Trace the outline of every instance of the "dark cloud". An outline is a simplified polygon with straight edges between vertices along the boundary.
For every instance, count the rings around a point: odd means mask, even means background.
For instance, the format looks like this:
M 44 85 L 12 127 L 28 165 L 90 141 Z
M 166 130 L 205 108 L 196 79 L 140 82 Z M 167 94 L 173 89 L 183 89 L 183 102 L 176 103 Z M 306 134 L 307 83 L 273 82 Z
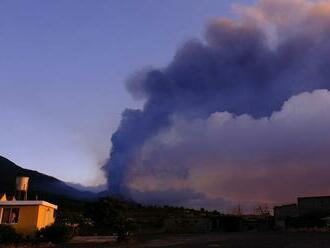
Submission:
M 182 177 L 187 177 L 187 168 L 178 161 L 179 157 L 172 154 L 185 152 L 178 149 L 168 155 L 174 157 L 171 165 L 164 164 L 162 160 L 168 161 L 160 152 L 154 151 L 157 160 L 148 159 L 143 151 L 151 141 L 174 126 L 173 118 L 178 117 L 189 122 L 199 119 L 206 120 L 214 113 L 226 111 L 238 115 L 247 114 L 252 118 L 270 117 L 274 111 L 279 111 L 284 102 L 292 96 L 303 92 L 321 88 L 330 89 L 330 56 L 330 17 L 330 5 L 298 0 L 292 2 L 286 1 L 264 0 L 254 7 L 240 8 L 243 15 L 239 20 L 218 19 L 208 25 L 204 41 L 190 41 L 178 50 L 172 62 L 166 68 L 145 70 L 135 75 L 128 83 L 128 87 L 133 96 L 145 99 L 145 104 L 142 110 L 125 110 L 120 126 L 112 138 L 112 150 L 110 160 L 105 166 L 108 174 L 110 190 L 115 194 L 127 194 L 129 190 L 129 180 L 135 167 L 141 164 L 149 164 L 143 169 L 152 171 L 161 163 L 165 170 L 155 170 L 159 173 L 169 171 L 168 166 Z M 289 19 L 281 14 L 295 12 L 295 17 Z M 195 146 L 206 152 L 199 140 L 195 140 Z M 226 146 L 229 144 L 218 142 L 216 146 Z M 159 161 L 155 166 L 149 161 Z M 195 154 L 191 153 L 191 158 L 193 161 Z
M 173 118 L 171 128 L 158 134 L 144 144 L 134 164 L 126 172 L 128 176 L 127 181 L 130 188 L 146 192 L 151 190 L 178 189 L 187 188 L 204 194 L 208 200 L 222 198 L 230 202 L 239 202 L 243 203 L 260 202 L 278 203 L 282 201 L 290 201 L 298 195 L 311 194 L 330 194 L 330 188 L 326 182 L 330 172 L 328 162 L 330 158 L 328 151 L 330 144 L 330 117 L 329 113 L 330 105 L 330 92 L 326 90 L 318 90 L 311 93 L 304 93 L 291 98 L 284 104 L 282 109 L 267 118 L 256 119 L 248 115 L 235 116 L 226 112 L 213 113 L 208 119 L 202 119 L 188 120 L 179 116 Z
M 221 198 L 212 199 L 208 199 L 204 194 L 194 191 L 190 189 L 166 189 L 168 190 L 152 191 L 143 191 L 131 190 L 130 193 L 131 197 L 136 201 L 146 204 L 153 205 L 164 206 L 166 205 L 171 206 L 182 207 L 182 206 L 194 208 L 198 208 L 215 209 L 220 210 L 223 212 L 227 211 L 233 208 L 234 206 L 233 204 Z

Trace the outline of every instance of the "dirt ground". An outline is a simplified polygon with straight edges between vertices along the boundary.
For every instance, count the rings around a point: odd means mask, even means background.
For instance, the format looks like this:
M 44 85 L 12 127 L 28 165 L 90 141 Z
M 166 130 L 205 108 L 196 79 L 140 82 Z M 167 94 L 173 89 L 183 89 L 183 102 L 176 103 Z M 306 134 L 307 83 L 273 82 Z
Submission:
M 218 234 L 209 234 L 187 235 L 171 235 L 145 238 L 145 240 L 128 244 L 80 244 L 74 244 L 62 246 L 62 247 L 87 248 L 103 248 L 107 247 L 120 248 L 131 248 L 129 247 L 138 248 L 182 248 L 180 247 L 197 248 L 217 247 L 224 248 L 330 248 L 330 233 L 220 233 Z

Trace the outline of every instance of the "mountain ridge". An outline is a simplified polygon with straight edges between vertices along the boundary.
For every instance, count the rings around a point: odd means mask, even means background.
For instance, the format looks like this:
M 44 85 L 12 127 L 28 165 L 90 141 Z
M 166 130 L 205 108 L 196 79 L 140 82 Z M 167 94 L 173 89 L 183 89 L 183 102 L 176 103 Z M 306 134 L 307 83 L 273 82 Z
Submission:
M 60 180 L 52 176 L 33 170 L 26 169 L 16 164 L 10 160 L 0 155 L 0 193 L 5 193 L 13 195 L 15 192 L 15 181 L 17 176 L 27 176 L 30 178 L 29 183 L 29 198 L 36 198 L 39 196 L 44 196 L 47 198 L 51 195 L 61 196 L 78 200 L 93 200 L 99 198 L 98 193 L 94 193 L 92 192 L 79 190 Z

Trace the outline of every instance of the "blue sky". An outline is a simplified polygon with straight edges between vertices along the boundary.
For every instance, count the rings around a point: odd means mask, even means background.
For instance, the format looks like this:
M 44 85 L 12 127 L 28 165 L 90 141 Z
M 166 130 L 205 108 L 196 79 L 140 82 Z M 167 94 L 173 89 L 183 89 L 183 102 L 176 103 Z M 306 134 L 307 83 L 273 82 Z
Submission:
M 178 47 L 185 41 L 192 38 L 201 38 L 206 23 L 211 19 L 218 16 L 232 16 L 231 5 L 235 3 L 249 4 L 255 1 L 203 0 L 122 0 L 118 1 L 108 0 L 89 1 L 83 0 L 31 0 L 27 1 L 1 0 L 0 5 L 0 95 L 0 154 L 9 158 L 21 166 L 53 175 L 63 180 L 92 185 L 103 183 L 102 173 L 99 169 L 107 157 L 110 149 L 110 136 L 118 125 L 121 112 L 127 107 L 138 108 L 142 103 L 134 101 L 125 89 L 125 81 L 131 73 L 146 66 L 164 66 L 170 61 Z

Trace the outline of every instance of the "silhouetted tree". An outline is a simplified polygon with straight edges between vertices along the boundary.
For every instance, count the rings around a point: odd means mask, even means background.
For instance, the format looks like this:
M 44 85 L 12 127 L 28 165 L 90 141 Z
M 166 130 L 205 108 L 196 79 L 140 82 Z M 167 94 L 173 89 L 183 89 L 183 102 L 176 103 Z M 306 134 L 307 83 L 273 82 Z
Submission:
M 91 204 L 88 210 L 88 215 L 94 223 L 95 227 L 104 232 L 115 232 L 118 236 L 118 241 L 121 241 L 125 239 L 129 233 L 131 226 L 130 222 L 127 217 L 127 212 L 128 208 L 127 203 L 119 201 L 109 198 L 105 198 Z

